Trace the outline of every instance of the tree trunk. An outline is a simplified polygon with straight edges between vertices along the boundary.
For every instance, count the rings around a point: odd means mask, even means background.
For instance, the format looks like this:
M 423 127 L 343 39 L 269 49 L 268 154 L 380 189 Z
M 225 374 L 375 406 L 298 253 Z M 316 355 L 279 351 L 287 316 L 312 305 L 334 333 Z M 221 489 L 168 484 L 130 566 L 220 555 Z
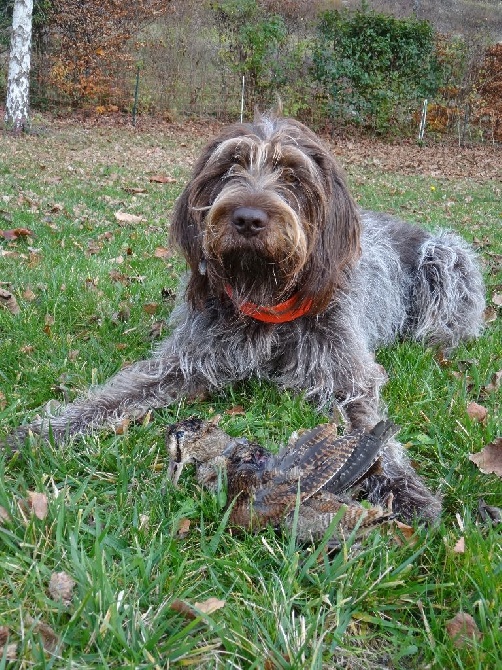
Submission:
M 15 0 L 13 15 L 12 31 L 6 101 L 5 120 L 7 127 L 18 133 L 29 128 L 29 87 L 30 71 L 32 24 L 33 0 Z

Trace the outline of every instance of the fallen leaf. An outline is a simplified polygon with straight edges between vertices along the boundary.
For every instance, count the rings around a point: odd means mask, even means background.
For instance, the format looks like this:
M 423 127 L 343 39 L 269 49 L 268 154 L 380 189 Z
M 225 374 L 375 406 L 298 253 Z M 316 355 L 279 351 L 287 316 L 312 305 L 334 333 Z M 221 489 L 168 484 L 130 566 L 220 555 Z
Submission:
M 28 267 L 33 268 L 37 266 L 40 262 L 42 257 L 40 253 L 37 251 L 30 251 L 28 259 Z
M 476 464 L 481 472 L 485 474 L 496 474 L 497 476 L 502 477 L 502 437 L 498 437 L 493 442 L 488 444 L 478 453 L 469 455 L 469 460 Z
M 460 648 L 469 644 L 475 639 L 480 639 L 482 635 L 478 628 L 476 623 L 471 615 L 463 612 L 459 612 L 451 619 L 446 624 L 446 630 L 455 647 Z
M 483 391 L 488 394 L 498 391 L 501 385 L 502 379 L 502 370 L 501 370 L 494 373 L 491 378 L 490 382 L 483 387 Z
M 15 661 L 17 658 L 17 644 L 15 643 L 6 644 L 9 636 L 9 627 L 1 625 L 0 628 L 0 659 L 5 656 L 5 660 L 10 661 Z
M 173 600 L 170 606 L 170 608 L 179 613 L 184 615 L 187 619 L 194 619 L 200 616 L 200 614 L 210 614 L 225 606 L 226 602 L 213 597 L 212 597 L 202 602 L 196 602 L 193 606 L 181 600 L 177 599 Z
M 493 293 L 492 296 L 492 303 L 497 306 L 499 307 L 502 306 L 502 293 Z
M 43 493 L 27 491 L 27 498 L 28 504 L 37 518 L 41 520 L 45 519 L 47 515 L 48 511 L 48 501 L 47 496 Z
M 143 217 L 125 212 L 117 211 L 114 215 L 119 224 L 136 224 L 141 223 L 147 220 Z
M 11 518 L 7 510 L 2 506 L 0 506 L 0 525 L 2 525 L 6 522 L 10 522 Z
M 50 653 L 54 653 L 59 645 L 60 642 L 59 638 L 52 628 L 52 627 L 45 623 L 40 621 L 35 621 L 32 617 L 28 615 L 25 620 L 26 626 L 33 626 L 33 632 L 40 635 L 44 650 Z
M 191 523 L 190 519 L 186 518 L 182 518 L 179 522 L 177 532 L 177 537 L 181 539 L 183 539 L 188 535 Z
M 497 310 L 493 307 L 491 306 L 487 306 L 484 312 L 484 320 L 487 324 L 495 322 L 497 319 L 498 314 Z
M 146 188 L 136 187 L 124 187 L 124 191 L 131 194 L 145 194 L 149 192 Z
M 239 405 L 233 407 L 226 410 L 225 414 L 232 416 L 237 415 L 245 415 L 246 413 L 243 407 Z
M 162 321 L 155 321 L 150 328 L 149 331 L 148 335 L 149 339 L 156 339 L 161 337 L 166 324 Z
M 0 392 L 0 410 L 6 409 L 7 403 L 5 394 L 1 391 Z
M 205 614 L 210 614 L 217 610 L 222 608 L 225 606 L 226 602 L 213 597 L 212 597 L 202 602 L 197 602 L 193 605 L 196 609 Z
M 35 349 L 36 348 L 32 345 L 22 345 L 24 346 L 20 347 L 20 352 L 25 354 L 32 353 Z
M 147 303 L 143 305 L 143 309 L 146 313 L 151 315 L 155 314 L 159 307 L 158 303 Z
M 17 229 L 4 230 L 0 230 L 0 236 L 9 241 L 13 241 L 21 237 L 33 237 L 33 232 L 26 228 L 15 228 Z
M 114 426 L 114 430 L 115 434 L 120 435 L 124 435 L 127 431 L 130 424 L 130 420 L 129 418 L 125 418 L 120 421 L 120 422 L 115 424 Z
M 468 404 L 467 409 L 467 413 L 470 418 L 477 421 L 481 422 L 485 420 L 487 415 L 487 409 L 483 406 L 473 401 Z
M 94 255 L 98 254 L 100 252 L 102 248 L 101 244 L 100 243 L 93 240 L 89 240 L 87 247 L 86 252 L 85 252 L 87 256 Z
M 14 295 L 9 291 L 0 288 L 0 304 L 7 309 L 14 315 L 18 315 L 21 311 Z
M 154 252 L 153 256 L 156 258 L 166 259 L 170 259 L 172 256 L 172 250 L 169 249 L 164 247 L 157 247 Z
M 50 326 L 54 325 L 55 321 L 55 317 L 52 315 L 48 313 L 45 316 L 44 322 L 46 326 Z
M 119 310 L 116 314 L 116 319 L 120 321 L 125 323 L 126 322 L 130 319 L 131 312 L 130 307 L 127 303 L 122 303 L 120 306 Z
M 69 575 L 63 571 L 62 572 L 52 573 L 48 589 L 52 599 L 56 601 L 61 601 L 66 605 L 70 605 L 72 598 L 72 592 L 75 585 L 75 580 Z
M 109 262 L 111 264 L 123 264 L 125 259 L 124 258 L 122 255 L 118 255 L 120 256 L 110 259 Z
M 25 290 L 22 295 L 24 299 L 30 302 L 36 299 L 36 294 L 29 288 Z
M 405 524 L 397 520 L 394 523 L 394 527 L 398 529 L 398 533 L 392 533 L 394 540 L 400 545 L 404 544 L 403 539 L 411 546 L 415 545 L 417 541 L 417 538 L 415 534 L 415 529 L 411 526 Z
M 502 508 L 488 505 L 487 504 L 484 499 L 480 499 L 478 503 L 478 510 L 481 517 L 484 522 L 492 521 L 497 524 L 502 522 Z
M 178 599 L 174 599 L 170 604 L 170 608 L 178 613 L 183 615 L 189 619 L 193 619 L 197 618 L 197 614 L 192 607 L 183 601 Z
M 462 535 L 456 543 L 453 548 L 454 553 L 465 553 L 465 539 Z
M 68 353 L 68 360 L 72 361 L 72 362 L 76 360 L 77 359 L 79 354 L 79 350 L 70 350 Z
M 149 178 L 150 183 L 175 183 L 178 181 L 174 178 L 169 176 L 159 175 L 154 175 Z

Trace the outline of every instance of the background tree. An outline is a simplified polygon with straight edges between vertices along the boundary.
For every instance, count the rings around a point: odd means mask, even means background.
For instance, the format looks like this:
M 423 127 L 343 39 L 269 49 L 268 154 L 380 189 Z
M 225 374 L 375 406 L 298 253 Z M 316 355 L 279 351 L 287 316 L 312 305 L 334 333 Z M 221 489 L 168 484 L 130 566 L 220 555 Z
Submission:
M 32 18 L 33 10 L 33 0 L 15 0 L 13 11 L 12 29 L 7 88 L 5 119 L 7 126 L 17 133 L 29 129 L 29 91 L 31 56 Z

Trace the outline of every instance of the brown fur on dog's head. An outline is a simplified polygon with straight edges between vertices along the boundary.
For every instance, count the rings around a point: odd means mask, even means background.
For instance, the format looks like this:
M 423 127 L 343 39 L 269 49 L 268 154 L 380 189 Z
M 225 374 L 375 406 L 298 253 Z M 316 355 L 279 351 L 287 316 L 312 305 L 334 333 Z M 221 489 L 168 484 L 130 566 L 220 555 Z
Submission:
M 339 166 L 315 134 L 299 122 L 278 118 L 261 117 L 252 124 L 237 124 L 229 127 L 206 147 L 194 168 L 192 178 L 177 201 L 171 227 L 171 239 L 183 252 L 192 271 L 186 297 L 196 307 L 201 307 L 209 296 L 225 296 L 225 286 L 230 285 L 238 300 L 251 300 L 260 304 L 273 304 L 295 293 L 298 303 L 311 301 L 310 314 L 320 313 L 326 308 L 334 292 L 343 284 L 345 271 L 358 258 L 360 226 L 357 210 L 347 188 Z M 259 233 L 248 237 L 239 234 L 232 222 L 235 211 L 240 207 L 257 209 L 266 219 L 266 224 Z M 205 271 L 201 272 L 201 263 L 205 263 Z

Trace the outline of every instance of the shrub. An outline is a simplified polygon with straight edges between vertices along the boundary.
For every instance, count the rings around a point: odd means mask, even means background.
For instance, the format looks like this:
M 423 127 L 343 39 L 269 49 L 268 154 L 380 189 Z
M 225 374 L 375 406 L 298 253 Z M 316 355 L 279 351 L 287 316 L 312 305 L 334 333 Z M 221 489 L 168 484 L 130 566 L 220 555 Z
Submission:
M 321 15 L 313 59 L 313 76 L 323 86 L 329 101 L 327 111 L 337 120 L 355 122 L 381 132 L 388 130 L 391 125 L 407 121 L 421 99 L 428 97 L 436 91 L 441 81 L 441 69 L 435 55 L 434 31 L 430 23 L 412 18 L 400 19 L 371 11 L 360 10 L 354 13 L 334 10 L 325 12 Z

